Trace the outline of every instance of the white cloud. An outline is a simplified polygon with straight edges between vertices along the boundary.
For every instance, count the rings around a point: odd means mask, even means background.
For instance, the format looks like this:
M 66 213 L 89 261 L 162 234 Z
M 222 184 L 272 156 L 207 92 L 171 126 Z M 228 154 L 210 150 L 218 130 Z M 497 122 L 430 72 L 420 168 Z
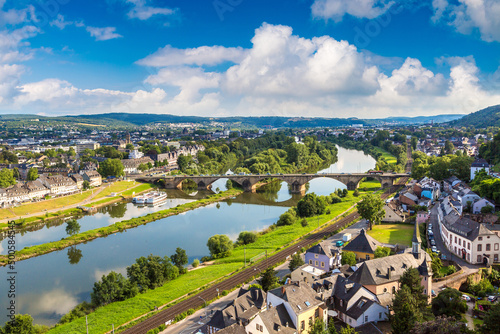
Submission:
M 246 52 L 243 48 L 239 47 L 235 48 L 231 47 L 215 46 L 203 46 L 196 48 L 179 49 L 168 45 L 143 59 L 137 61 L 138 64 L 146 66 L 159 67 L 182 65 L 196 65 L 200 66 L 205 65 L 216 65 L 226 61 L 234 62 L 238 62 L 242 60 Z
M 381 15 L 387 11 L 395 2 L 388 0 L 315 0 L 311 8 L 313 17 L 324 19 L 331 19 L 336 22 L 341 21 L 346 14 L 359 18 L 365 18 L 372 19 Z
M 73 25 L 75 23 L 72 21 L 66 21 L 63 15 L 59 14 L 58 14 L 55 20 L 51 21 L 50 24 L 51 26 L 55 26 L 62 30 L 67 26 L 69 25 Z
M 95 37 L 96 41 L 104 41 L 123 37 L 123 36 L 115 32 L 117 28 L 113 27 L 106 27 L 102 28 L 96 27 L 87 26 L 86 29 L 90 34 L 93 37 Z
M 126 0 L 126 2 L 133 5 L 132 9 L 127 14 L 129 18 L 136 18 L 140 20 L 147 20 L 156 15 L 172 15 L 174 12 L 174 10 L 167 8 L 162 8 L 158 7 L 148 6 L 146 0 Z
M 26 23 L 31 21 L 36 22 L 35 8 L 31 4 L 25 8 L 19 10 L 15 9 L 10 9 L 6 11 L 0 10 L 0 25 L 15 25 L 23 23 Z M 2 9 L 5 3 L 5 0 L 1 0 L 0 3 L 0 9 Z
M 442 21 L 454 27 L 459 32 L 463 34 L 470 34 L 477 30 L 481 35 L 482 39 L 489 42 L 500 41 L 500 3 L 496 0 L 458 0 L 458 4 L 454 4 L 450 3 L 446 0 L 433 0 L 433 6 L 435 13 L 433 17 L 434 22 Z

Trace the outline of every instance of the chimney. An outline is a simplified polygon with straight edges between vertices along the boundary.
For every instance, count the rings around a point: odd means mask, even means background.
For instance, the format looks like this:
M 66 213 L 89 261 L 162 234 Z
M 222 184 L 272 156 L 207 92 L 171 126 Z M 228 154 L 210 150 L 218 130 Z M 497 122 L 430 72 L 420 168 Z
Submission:
M 387 275 L 388 279 L 391 279 L 391 270 L 390 266 L 387 270 Z
M 287 321 L 285 324 L 285 327 L 289 327 L 289 325 Z
M 272 309 L 273 307 L 273 305 L 270 301 L 269 305 L 269 309 Z
M 284 286 L 283 287 L 282 285 L 281 290 L 282 295 L 284 295 L 286 290 Z
M 277 329 L 275 329 L 279 332 L 281 330 L 281 326 L 279 325 L 277 325 Z

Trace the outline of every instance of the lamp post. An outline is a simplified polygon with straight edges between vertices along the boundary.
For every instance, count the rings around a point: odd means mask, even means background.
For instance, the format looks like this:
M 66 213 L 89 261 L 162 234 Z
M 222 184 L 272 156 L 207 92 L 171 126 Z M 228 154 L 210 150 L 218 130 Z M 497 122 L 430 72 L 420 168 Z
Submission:
M 200 296 L 197 297 L 200 298 L 202 301 L 203 299 L 204 305 L 203 307 L 206 307 L 206 300 Z
M 219 298 L 219 288 L 216 288 L 217 294 L 217 298 Z

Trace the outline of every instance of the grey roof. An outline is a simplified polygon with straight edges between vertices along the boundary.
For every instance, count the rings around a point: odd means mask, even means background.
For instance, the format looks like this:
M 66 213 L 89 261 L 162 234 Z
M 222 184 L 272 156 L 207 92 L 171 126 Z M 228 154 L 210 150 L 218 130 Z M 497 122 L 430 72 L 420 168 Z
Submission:
M 368 253 L 372 254 L 375 252 L 376 248 L 383 245 L 372 237 L 366 234 L 365 230 L 361 228 L 360 234 L 350 242 L 342 249 L 345 251 L 350 251 Z
M 352 318 L 354 319 L 358 319 L 365 311 L 372 305 L 376 302 L 365 297 L 361 297 L 354 305 L 347 310 L 346 314 Z
M 317 244 L 307 250 L 306 252 L 316 254 L 325 255 L 329 257 L 334 257 L 337 252 L 337 250 L 333 248 L 332 244 L 326 241 L 324 241 Z
M 471 167 L 482 167 L 486 168 L 490 166 L 489 165 L 487 161 L 483 159 L 476 159 L 471 165 Z
M 412 253 L 404 253 L 365 261 L 360 266 L 349 278 L 351 281 L 365 285 L 378 285 L 399 280 L 405 271 L 411 267 L 418 269 L 421 275 L 428 274 L 432 272 L 430 268 L 429 269 L 431 258 L 425 251 L 421 250 L 418 260 Z
M 286 309 L 284 304 L 281 304 L 276 307 L 270 307 L 259 315 L 263 322 L 269 333 L 280 333 L 291 334 L 296 333 L 296 329 L 294 326 L 293 322 L 288 313 Z
M 288 302 L 292 308 L 293 312 L 296 314 L 300 314 L 306 311 L 319 305 L 323 304 L 323 302 L 317 295 L 313 288 L 303 282 L 293 282 L 291 283 L 272 290 L 267 291 L 275 296 Z
M 246 334 L 245 327 L 238 324 L 234 324 L 218 331 L 217 332 L 217 333 L 222 334 Z

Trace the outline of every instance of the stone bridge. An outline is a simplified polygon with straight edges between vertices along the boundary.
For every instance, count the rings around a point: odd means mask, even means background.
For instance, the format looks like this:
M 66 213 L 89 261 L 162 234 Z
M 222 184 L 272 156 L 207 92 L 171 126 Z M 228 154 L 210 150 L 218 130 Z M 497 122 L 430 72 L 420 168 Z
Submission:
M 409 176 L 406 174 L 397 174 L 389 173 L 379 174 L 357 173 L 335 173 L 313 174 L 278 174 L 272 174 L 220 175 L 208 175 L 204 176 L 196 175 L 184 175 L 161 177 L 144 177 L 140 176 L 135 179 L 146 182 L 153 183 L 163 180 L 165 188 L 170 189 L 181 188 L 183 180 L 191 180 L 197 184 L 199 190 L 211 189 L 211 184 L 220 179 L 228 179 L 238 184 L 247 192 L 254 192 L 258 187 L 260 182 L 270 178 L 277 179 L 287 182 L 291 189 L 291 193 L 301 194 L 305 193 L 306 184 L 313 179 L 322 178 L 328 178 L 337 180 L 346 185 L 348 190 L 355 190 L 363 179 L 367 177 L 371 177 L 379 181 L 384 189 L 393 186 L 396 179 Z

